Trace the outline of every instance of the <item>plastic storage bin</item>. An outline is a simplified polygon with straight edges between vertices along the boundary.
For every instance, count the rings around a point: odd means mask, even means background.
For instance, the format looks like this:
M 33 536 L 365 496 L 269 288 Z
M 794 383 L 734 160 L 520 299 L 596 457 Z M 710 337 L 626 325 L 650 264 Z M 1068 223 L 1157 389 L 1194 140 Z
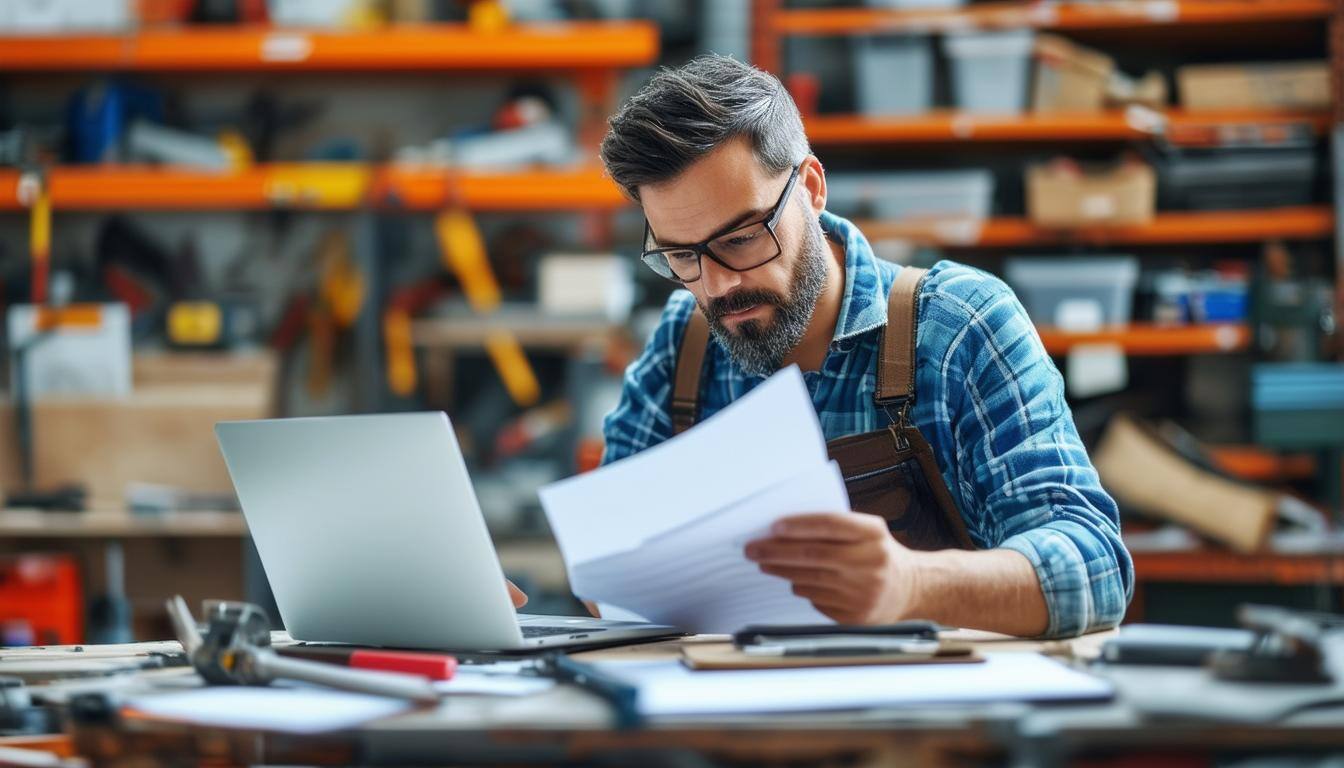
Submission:
M 954 33 L 943 38 L 944 51 L 951 58 L 955 104 L 962 110 L 984 113 L 1015 113 L 1024 111 L 1027 97 L 1028 77 L 1034 37 L 1030 30 L 1011 30 L 998 32 Z
M 1158 176 L 1158 200 L 1162 209 L 1188 209 L 1203 210 L 1260 208 L 1309 204 L 1313 201 L 1319 168 L 1326 167 L 1309 148 L 1288 148 L 1257 150 L 1185 150 L 1161 155 L 1156 165 Z
M 1005 278 L 1014 289 L 1035 323 L 1069 329 L 1086 329 L 1104 325 L 1125 324 L 1131 319 L 1133 295 L 1139 272 L 1138 260 L 1131 256 L 1109 256 L 1105 257 L 1052 259 L 1042 258 L 1010 258 L 1005 261 Z
M 856 78 L 856 95 L 859 112 L 869 115 L 908 115 L 925 113 L 930 109 L 933 73 L 932 46 L 927 36 L 875 36 L 859 38 L 853 50 Z
M 828 209 L 840 215 L 865 217 L 871 216 L 889 220 L 934 219 L 984 219 L 989 217 L 994 187 L 993 175 L 987 170 L 970 170 L 909 173 L 837 173 L 828 178 Z

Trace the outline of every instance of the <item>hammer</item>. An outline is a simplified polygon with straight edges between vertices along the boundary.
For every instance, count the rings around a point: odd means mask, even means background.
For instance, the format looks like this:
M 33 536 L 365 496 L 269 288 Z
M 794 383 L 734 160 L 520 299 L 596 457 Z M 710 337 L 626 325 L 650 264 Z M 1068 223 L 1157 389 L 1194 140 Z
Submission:
M 270 619 L 257 605 L 239 602 L 220 602 L 210 614 L 205 638 L 201 636 L 194 619 L 180 594 L 167 601 L 166 606 L 177 636 L 191 664 L 207 683 L 219 685 L 267 685 L 276 680 L 284 679 L 306 682 L 342 690 L 405 699 L 421 704 L 437 704 L 440 698 L 430 681 L 417 676 L 398 673 L 351 669 L 317 662 L 281 657 L 270 646 Z

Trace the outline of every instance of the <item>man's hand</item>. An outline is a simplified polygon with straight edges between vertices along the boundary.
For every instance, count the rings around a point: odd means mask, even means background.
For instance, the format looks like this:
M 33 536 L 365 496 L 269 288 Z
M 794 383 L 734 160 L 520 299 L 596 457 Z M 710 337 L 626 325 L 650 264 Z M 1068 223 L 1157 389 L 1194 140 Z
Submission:
M 793 516 L 779 520 L 772 527 L 770 537 L 748 543 L 745 551 L 748 558 L 756 562 L 764 573 L 781 577 L 792 583 L 794 593 L 809 600 L 820 612 L 842 624 L 871 624 L 890 623 L 907 618 L 916 598 L 915 569 L 911 551 L 892 538 L 884 520 L 874 515 L 858 513 L 823 513 Z
M 509 595 L 515 609 L 522 608 L 528 601 L 527 595 L 509 580 L 506 578 L 506 584 Z

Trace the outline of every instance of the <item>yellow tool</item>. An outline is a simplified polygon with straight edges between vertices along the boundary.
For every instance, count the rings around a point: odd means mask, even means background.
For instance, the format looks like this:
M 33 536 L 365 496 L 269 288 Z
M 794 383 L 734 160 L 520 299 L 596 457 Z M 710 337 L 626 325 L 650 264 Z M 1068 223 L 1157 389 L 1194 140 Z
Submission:
M 219 304 L 207 301 L 180 301 L 172 304 L 169 308 L 167 318 L 167 331 L 169 339 L 175 345 L 196 347 L 213 346 L 220 343 L 224 330 L 223 312 Z
M 20 183 L 20 195 L 29 197 L 30 213 L 30 253 L 32 273 L 31 294 L 31 303 L 39 306 L 46 303 L 50 260 L 51 216 L 50 192 L 44 172 L 25 174 Z
M 503 31 L 509 24 L 508 12 L 503 3 L 498 0 L 477 0 L 468 7 L 468 25 L 475 32 L 485 34 L 498 33 Z
M 265 194 L 268 200 L 279 205 L 290 205 L 323 209 L 341 209 L 357 207 L 365 197 L 373 178 L 372 172 L 368 166 L 348 163 L 292 163 L 271 165 L 265 178 Z
M 445 264 L 457 277 L 472 308 L 480 314 L 489 314 L 498 308 L 501 301 L 501 292 L 489 261 L 480 231 L 470 213 L 459 207 L 442 212 L 436 219 L 435 230 Z M 540 385 L 519 341 L 509 330 L 491 332 L 486 341 L 486 350 L 512 399 L 520 407 L 529 407 L 539 402 Z
M 472 216 L 465 209 L 453 208 L 440 214 L 436 219 L 435 228 L 445 266 L 457 276 L 473 309 L 481 313 L 491 312 L 498 308 L 501 300 L 501 292 L 489 262 L 483 238 Z
M 404 310 L 390 309 L 385 313 L 383 325 L 384 341 L 387 353 L 387 376 L 389 389 L 398 396 L 407 397 L 413 394 L 417 385 L 417 373 L 412 343 L 410 317 Z
M 322 271 L 320 282 L 320 296 L 322 303 L 331 314 L 333 319 L 340 328 L 347 329 L 353 326 L 362 308 L 366 289 L 365 282 L 351 254 L 347 235 L 343 231 L 333 230 L 324 240 L 320 248 Z

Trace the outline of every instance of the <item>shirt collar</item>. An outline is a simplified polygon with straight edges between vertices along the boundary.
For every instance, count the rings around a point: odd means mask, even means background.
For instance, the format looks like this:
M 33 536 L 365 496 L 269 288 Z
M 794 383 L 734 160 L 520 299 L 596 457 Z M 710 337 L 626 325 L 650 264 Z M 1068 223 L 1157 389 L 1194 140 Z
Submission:
M 842 217 L 824 211 L 819 215 L 822 229 L 830 239 L 843 247 L 845 254 L 845 291 L 837 320 L 833 343 L 862 334 L 885 325 L 887 320 L 887 302 L 882 293 L 882 282 L 876 258 L 869 243 L 857 227 Z

